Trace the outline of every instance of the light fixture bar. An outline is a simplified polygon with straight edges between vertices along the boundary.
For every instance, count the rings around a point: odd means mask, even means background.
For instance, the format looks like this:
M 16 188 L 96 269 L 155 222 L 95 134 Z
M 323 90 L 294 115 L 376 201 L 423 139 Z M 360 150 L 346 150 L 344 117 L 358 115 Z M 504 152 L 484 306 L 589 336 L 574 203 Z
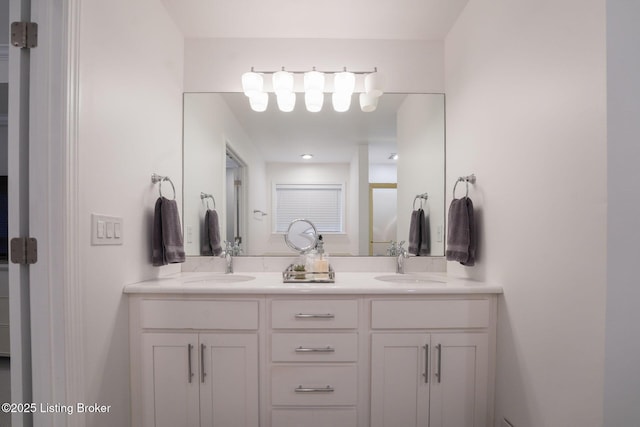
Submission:
M 335 111 L 341 113 L 349 110 L 356 85 L 356 75 L 364 75 L 364 91 L 359 94 L 360 107 L 363 112 L 371 112 L 376 110 L 378 103 L 378 99 L 383 93 L 383 76 L 379 75 L 376 67 L 371 71 L 350 71 L 344 66 L 342 70 L 330 71 L 318 71 L 315 66 L 310 70 L 293 71 L 287 70 L 283 67 L 277 71 L 256 70 L 252 65 L 250 72 L 242 74 L 242 84 L 244 93 L 250 100 L 250 107 L 257 112 L 264 112 L 267 108 L 269 94 L 264 90 L 263 81 L 266 76 L 271 75 L 273 91 L 276 95 L 277 107 L 283 112 L 291 112 L 295 108 L 296 98 L 296 91 L 295 75 L 303 75 L 305 105 L 307 110 L 313 113 L 321 111 L 324 103 L 324 96 L 327 92 L 325 86 L 325 75 L 331 75 L 333 82 L 333 89 L 328 91 L 332 96 L 332 104 Z
M 373 70 L 365 71 L 354 71 L 350 70 L 345 68 L 337 70 L 319 70 L 313 69 L 313 71 L 317 71 L 321 73 L 332 74 L 347 71 L 353 74 L 359 75 L 363 75 L 373 73 L 378 71 L 376 66 Z M 286 71 L 293 74 L 305 74 L 311 70 L 306 70 L 300 71 L 296 70 L 294 71 L 286 69 L 283 66 L 281 70 L 272 70 L 268 71 L 258 70 L 253 70 L 254 67 L 252 67 L 252 71 L 256 73 L 265 74 L 272 74 L 279 71 Z

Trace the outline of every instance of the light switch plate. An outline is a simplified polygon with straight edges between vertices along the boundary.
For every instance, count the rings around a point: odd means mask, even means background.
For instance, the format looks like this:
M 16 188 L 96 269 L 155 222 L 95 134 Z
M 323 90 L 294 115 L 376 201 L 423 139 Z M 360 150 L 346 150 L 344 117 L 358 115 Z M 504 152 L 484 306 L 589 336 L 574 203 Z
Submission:
M 91 214 L 91 245 L 123 245 L 123 218 L 119 217 L 97 214 Z

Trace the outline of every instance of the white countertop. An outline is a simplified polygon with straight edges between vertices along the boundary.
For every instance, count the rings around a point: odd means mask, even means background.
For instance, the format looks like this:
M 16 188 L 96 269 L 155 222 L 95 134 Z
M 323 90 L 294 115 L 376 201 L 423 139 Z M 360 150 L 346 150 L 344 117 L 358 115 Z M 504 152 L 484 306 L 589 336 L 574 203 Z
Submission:
M 446 273 L 415 273 L 400 275 L 389 273 L 336 272 L 335 283 L 283 283 L 282 274 L 273 272 L 237 273 L 229 275 L 213 272 L 187 272 L 127 285 L 124 289 L 124 293 L 131 294 L 497 294 L 502 293 L 502 287 L 468 279 L 447 277 Z M 391 276 L 393 281 L 383 281 L 375 278 L 383 276 Z M 231 282 L 227 280 L 250 278 L 250 280 Z

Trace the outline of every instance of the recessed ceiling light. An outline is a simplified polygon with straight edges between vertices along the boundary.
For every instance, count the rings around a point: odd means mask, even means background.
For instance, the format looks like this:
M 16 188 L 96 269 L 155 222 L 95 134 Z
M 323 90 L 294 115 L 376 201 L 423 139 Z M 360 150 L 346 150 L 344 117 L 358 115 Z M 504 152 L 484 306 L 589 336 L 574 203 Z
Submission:
M 398 158 L 398 154 L 396 153 L 391 153 L 389 157 L 388 158 L 388 159 L 393 160 L 397 160 Z
M 307 160 L 311 159 L 313 158 L 313 154 L 303 154 L 301 155 L 302 159 Z

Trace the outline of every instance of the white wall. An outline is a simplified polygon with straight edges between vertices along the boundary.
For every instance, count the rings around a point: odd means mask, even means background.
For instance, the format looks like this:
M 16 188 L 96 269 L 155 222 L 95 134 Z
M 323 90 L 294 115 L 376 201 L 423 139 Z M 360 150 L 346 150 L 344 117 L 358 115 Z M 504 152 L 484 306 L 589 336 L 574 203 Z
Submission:
M 477 267 L 467 268 L 448 262 L 449 272 L 486 279 L 504 286 L 504 294 L 499 303 L 497 363 L 496 422 L 505 417 L 517 427 L 602 426 L 604 339 L 606 283 L 606 206 L 605 0 L 566 0 L 561 2 L 546 0 L 471 0 L 445 40 L 445 66 L 447 105 L 447 197 L 456 177 L 476 173 L 477 183 L 470 194 L 476 206 L 480 241 Z
M 188 255 L 200 255 L 200 234 L 206 206 L 200 199 L 201 191 L 215 196 L 221 229 L 226 231 L 226 219 L 223 208 L 226 197 L 226 190 L 224 186 L 226 166 L 226 144 L 247 164 L 248 183 L 243 183 L 243 190 L 247 192 L 248 207 L 244 210 L 251 212 L 255 209 L 266 210 L 268 195 L 263 190 L 265 178 L 265 163 L 259 152 L 224 101 L 220 94 L 196 93 L 185 94 L 184 129 L 184 137 L 185 143 L 184 160 L 190 167 L 184 170 L 185 191 L 184 218 L 185 227 L 193 227 L 193 241 L 185 244 Z M 248 229 L 243 241 L 244 254 L 260 254 L 254 246 L 254 235 L 263 228 L 263 218 L 254 215 L 248 217 Z M 224 234 L 221 230 L 221 238 L 225 240 Z
M 443 43 L 438 41 L 382 40 L 281 39 L 187 39 L 185 43 L 185 90 L 189 92 L 241 92 L 241 74 L 250 70 L 253 65 L 257 71 L 267 71 L 278 70 L 283 66 L 292 71 L 310 70 L 314 65 L 320 70 L 340 70 L 344 67 L 356 71 L 369 71 L 375 67 L 386 77 L 385 92 L 413 92 L 442 93 L 444 88 L 443 63 Z
M 640 132 L 640 58 L 637 51 L 640 44 L 640 3 L 636 1 L 607 0 L 607 85 L 608 107 L 608 147 L 607 151 L 608 175 L 607 189 L 608 193 L 607 280 L 607 306 L 604 407 L 604 426 L 609 427 L 623 427 L 640 425 L 640 406 L 637 401 L 640 394 L 640 374 L 637 367 L 640 356 L 640 312 L 637 305 L 640 300 L 640 290 L 637 271 L 638 253 L 640 206 L 637 198 L 638 188 L 638 166 L 640 162 L 640 145 L 637 140 Z
M 178 191 L 178 203 L 181 199 L 181 164 L 183 39 L 159 0 L 115 0 L 82 2 L 79 40 L 80 44 L 79 186 L 81 221 L 79 225 L 81 248 L 80 266 L 84 303 L 85 384 L 87 401 L 112 406 L 109 414 L 88 415 L 86 424 L 92 426 L 127 426 L 130 422 L 128 317 L 127 297 L 121 293 L 125 284 L 179 271 L 180 265 L 159 268 L 151 266 L 151 243 L 152 215 L 159 188 L 151 184 L 150 177 L 154 172 L 171 177 Z M 121 216 L 123 220 L 123 246 L 90 246 L 90 216 L 92 212 Z
M 397 166 L 388 164 L 370 164 L 369 171 L 369 183 L 397 183 Z
M 307 164 L 285 163 L 267 163 L 266 172 L 266 180 L 263 185 L 263 191 L 269 195 L 268 210 L 269 215 L 265 218 L 260 234 L 253 238 L 257 247 L 261 241 L 263 246 L 259 249 L 259 253 L 273 255 L 290 255 L 295 253 L 285 243 L 283 234 L 273 234 L 273 218 L 272 193 L 274 184 L 345 184 L 345 234 L 323 234 L 324 245 L 325 251 L 330 254 L 358 254 L 358 226 L 357 222 L 358 208 L 358 194 L 351 181 L 350 164 L 335 164 L 315 163 Z
M 400 155 L 397 161 L 398 203 L 397 207 L 398 221 L 398 241 L 406 240 L 408 248 L 410 219 L 415 196 L 426 192 L 430 197 L 424 205 L 425 214 L 428 215 L 431 240 L 430 249 L 431 255 L 444 256 L 444 239 L 437 239 L 439 229 L 441 234 L 444 226 L 444 214 L 441 202 L 444 198 L 444 169 L 445 148 L 443 143 L 445 136 L 445 123 L 444 96 L 428 96 L 408 95 L 397 112 L 397 144 Z

